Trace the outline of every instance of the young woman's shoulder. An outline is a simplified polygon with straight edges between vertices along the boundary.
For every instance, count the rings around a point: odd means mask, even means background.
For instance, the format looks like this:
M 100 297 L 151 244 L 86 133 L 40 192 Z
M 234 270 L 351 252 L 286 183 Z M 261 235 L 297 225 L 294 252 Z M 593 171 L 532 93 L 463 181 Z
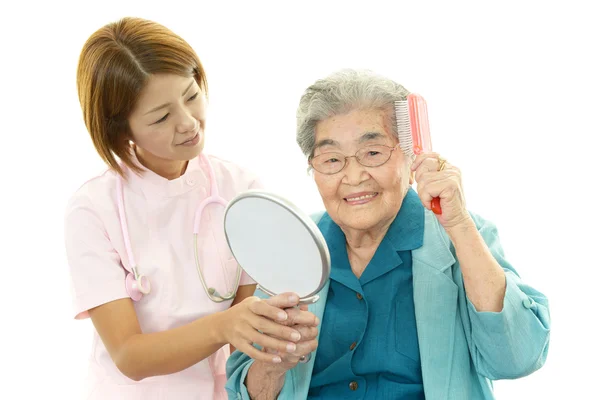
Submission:
M 89 210 L 95 210 L 99 211 L 106 208 L 112 208 L 116 200 L 116 173 L 110 169 L 105 171 L 101 174 L 93 177 L 85 182 L 78 188 L 75 191 L 68 200 L 66 212 L 67 216 L 77 210 L 83 207 Z
M 238 163 L 222 157 L 209 154 L 207 156 L 215 173 L 217 179 L 221 185 L 231 186 L 236 193 L 248 189 L 259 189 L 264 187 L 260 179 L 252 170 L 245 166 Z

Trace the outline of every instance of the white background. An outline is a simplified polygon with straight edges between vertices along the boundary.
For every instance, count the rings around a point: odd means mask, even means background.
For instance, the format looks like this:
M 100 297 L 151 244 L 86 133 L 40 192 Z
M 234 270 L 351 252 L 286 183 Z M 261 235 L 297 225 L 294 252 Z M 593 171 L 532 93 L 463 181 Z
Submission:
M 77 399 L 84 377 L 91 340 L 91 321 L 74 321 L 63 241 L 62 220 L 67 199 L 83 182 L 104 170 L 83 125 L 75 87 L 76 62 L 83 43 L 101 25 L 127 15 L 155 19 L 184 37 L 197 51 L 207 71 L 210 91 L 207 151 L 238 162 L 260 174 L 269 186 L 310 212 L 321 208 L 320 199 L 295 141 L 295 110 L 302 91 L 316 79 L 342 67 L 369 68 L 391 77 L 428 100 L 433 147 L 463 171 L 468 208 L 497 223 L 506 252 L 523 279 L 549 296 L 553 323 L 549 357 L 543 370 L 521 380 L 496 382 L 498 399 L 598 399 L 598 332 L 592 328 L 598 317 L 598 198 L 599 70 L 598 53 L 600 34 L 595 2 L 570 1 L 433 2 L 417 1 L 361 2 L 303 1 L 203 2 L 168 2 L 129 1 L 79 2 L 67 7 L 59 2 L 6 2 L 0 16 L 0 52 L 2 215 L 2 276 L 0 293 L 2 310 L 0 398 L 36 398 L 56 395 L 63 399 Z

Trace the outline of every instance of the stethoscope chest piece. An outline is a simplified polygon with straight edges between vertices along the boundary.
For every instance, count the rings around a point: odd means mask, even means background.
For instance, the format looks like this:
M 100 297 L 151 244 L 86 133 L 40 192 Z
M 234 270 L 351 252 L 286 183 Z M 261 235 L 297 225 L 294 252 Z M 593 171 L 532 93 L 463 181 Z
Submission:
M 135 276 L 134 273 L 128 273 L 126 277 L 126 290 L 129 296 L 135 301 L 139 301 L 143 295 L 149 294 L 151 290 L 151 285 L 149 280 L 146 276 L 142 275 Z M 137 272 L 136 270 L 133 271 Z

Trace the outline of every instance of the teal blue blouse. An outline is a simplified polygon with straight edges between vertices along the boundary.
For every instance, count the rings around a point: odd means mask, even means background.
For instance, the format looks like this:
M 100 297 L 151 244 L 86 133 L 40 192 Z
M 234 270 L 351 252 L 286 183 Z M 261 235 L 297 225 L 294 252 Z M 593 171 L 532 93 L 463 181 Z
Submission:
M 327 242 L 331 257 L 331 278 L 326 307 L 323 315 L 319 347 L 316 356 L 308 399 L 424 399 L 423 385 L 413 299 L 412 266 L 411 251 L 423 245 L 424 209 L 418 196 L 414 190 L 410 189 L 396 218 L 360 278 L 355 277 L 348 260 L 345 235 L 326 213 L 318 224 Z

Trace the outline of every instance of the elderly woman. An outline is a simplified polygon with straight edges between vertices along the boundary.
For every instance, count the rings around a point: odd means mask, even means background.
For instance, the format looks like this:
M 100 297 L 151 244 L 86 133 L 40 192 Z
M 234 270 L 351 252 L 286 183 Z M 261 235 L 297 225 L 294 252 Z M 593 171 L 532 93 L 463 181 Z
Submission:
M 369 72 L 341 71 L 311 85 L 301 99 L 298 114 L 297 141 L 308 159 L 326 211 L 315 218 L 330 250 L 332 266 L 329 282 L 320 294 L 322 299 L 307 310 L 289 310 L 288 326 L 295 324 L 303 336 L 292 353 L 280 353 L 281 363 L 256 362 L 238 351 L 229 359 L 227 389 L 231 398 L 256 399 L 385 399 L 472 400 L 493 398 L 492 380 L 521 378 L 543 367 L 548 352 L 550 320 L 547 299 L 543 294 L 523 282 L 504 254 L 494 225 L 466 209 L 459 169 L 435 154 L 403 154 L 399 147 L 393 108 L 394 100 L 405 99 L 409 92 L 399 84 Z M 440 198 L 442 215 L 432 213 L 430 203 L 435 196 Z M 417 190 L 412 189 L 413 180 L 417 181 Z

